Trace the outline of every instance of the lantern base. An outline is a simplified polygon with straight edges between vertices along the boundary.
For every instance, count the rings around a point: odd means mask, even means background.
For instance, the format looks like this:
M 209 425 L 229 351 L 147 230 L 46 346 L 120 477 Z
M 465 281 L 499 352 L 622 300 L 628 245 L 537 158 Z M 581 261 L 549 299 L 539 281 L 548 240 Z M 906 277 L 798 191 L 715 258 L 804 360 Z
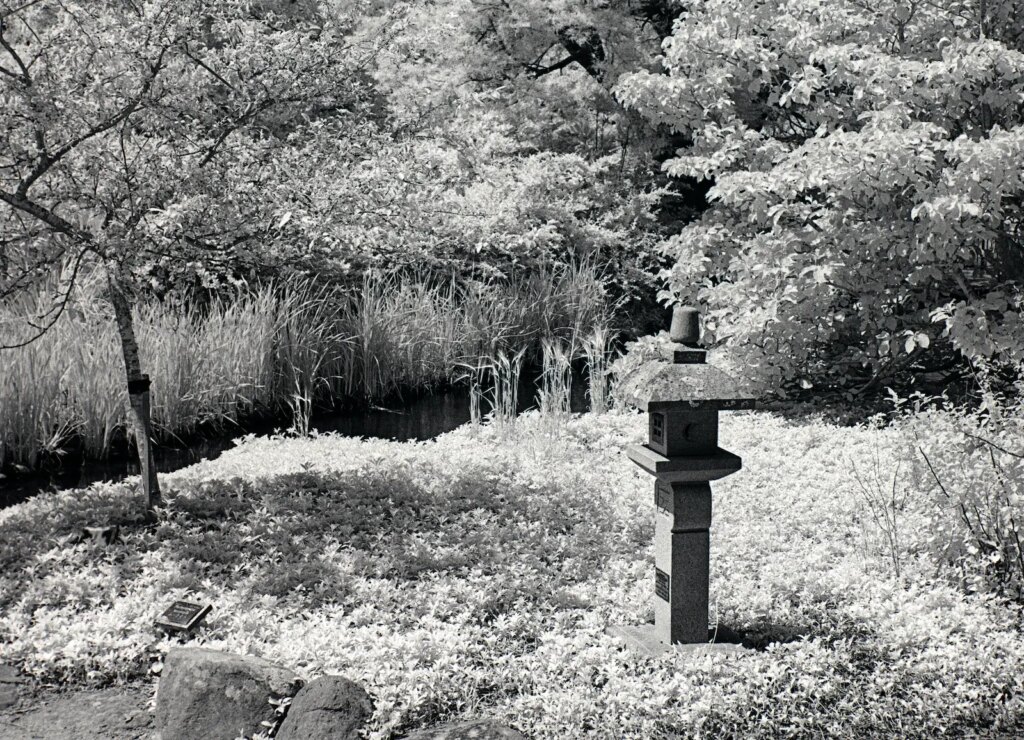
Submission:
M 667 644 L 656 637 L 654 624 L 643 625 L 614 625 L 607 628 L 606 633 L 623 641 L 629 650 L 651 657 L 662 656 L 673 652 L 686 657 L 692 656 L 697 657 L 708 655 L 741 655 L 752 649 L 742 644 L 742 638 L 735 632 L 721 627 L 717 630 L 709 630 L 709 642 Z

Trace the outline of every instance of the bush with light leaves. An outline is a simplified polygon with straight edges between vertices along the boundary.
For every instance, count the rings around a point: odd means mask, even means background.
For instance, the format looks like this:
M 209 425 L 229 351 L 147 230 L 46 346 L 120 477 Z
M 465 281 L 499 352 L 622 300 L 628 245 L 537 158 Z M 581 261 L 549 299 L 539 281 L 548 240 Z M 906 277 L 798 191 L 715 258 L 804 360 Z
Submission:
M 883 389 L 887 384 L 933 373 L 957 375 L 968 356 L 1018 364 L 1024 359 L 1024 265 L 1021 228 L 1024 223 L 1024 184 L 1018 164 L 1024 151 L 1024 47 L 1019 0 L 984 2 L 818 2 L 814 0 L 705 0 L 689 3 L 663 46 L 662 71 L 641 71 L 620 77 L 617 96 L 648 119 L 675 129 L 687 142 L 665 166 L 668 175 L 708 182 L 710 209 L 663 245 L 674 261 L 666 295 L 707 306 L 709 335 L 727 343 L 740 362 L 770 391 L 828 390 L 848 400 Z

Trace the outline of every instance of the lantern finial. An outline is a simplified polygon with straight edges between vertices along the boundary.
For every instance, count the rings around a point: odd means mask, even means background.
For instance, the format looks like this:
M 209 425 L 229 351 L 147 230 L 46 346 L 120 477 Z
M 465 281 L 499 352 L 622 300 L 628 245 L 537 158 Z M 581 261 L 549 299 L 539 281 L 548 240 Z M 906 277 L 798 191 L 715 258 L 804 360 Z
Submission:
M 673 311 L 670 333 L 670 338 L 672 342 L 693 346 L 697 345 L 700 337 L 699 310 L 690 306 L 676 306 Z

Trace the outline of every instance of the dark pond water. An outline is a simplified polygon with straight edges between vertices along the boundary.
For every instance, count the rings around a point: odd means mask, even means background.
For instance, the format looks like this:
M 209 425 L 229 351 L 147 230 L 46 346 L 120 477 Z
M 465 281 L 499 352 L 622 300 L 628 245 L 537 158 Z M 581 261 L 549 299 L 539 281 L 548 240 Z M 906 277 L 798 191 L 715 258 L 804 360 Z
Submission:
M 418 398 L 412 402 L 339 413 L 314 416 L 311 426 L 319 432 L 333 432 L 352 437 L 370 437 L 402 441 L 431 439 L 470 421 L 470 404 L 468 388 L 456 387 L 443 392 Z M 10 477 L 0 480 L 0 509 L 12 505 L 39 493 L 51 490 L 84 486 L 97 481 L 115 481 L 140 472 L 137 460 L 121 458 L 106 461 L 87 460 L 78 466 L 25 477 Z M 265 424 L 239 429 L 221 437 L 198 440 L 183 448 L 164 444 L 156 446 L 156 462 L 159 472 L 170 472 L 206 459 L 213 459 L 234 446 L 233 440 L 248 433 L 267 434 L 288 427 L 287 423 L 276 426 Z M 524 374 L 519 389 L 519 411 L 523 412 L 536 406 L 537 380 Z M 586 381 L 581 372 L 574 374 L 572 389 L 572 410 L 578 412 L 587 410 Z

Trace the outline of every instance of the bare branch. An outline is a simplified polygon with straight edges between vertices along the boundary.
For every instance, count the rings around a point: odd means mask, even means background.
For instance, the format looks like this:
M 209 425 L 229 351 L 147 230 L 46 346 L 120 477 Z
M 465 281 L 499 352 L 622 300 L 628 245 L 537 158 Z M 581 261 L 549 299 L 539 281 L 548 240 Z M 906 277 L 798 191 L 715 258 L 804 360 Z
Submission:
M 7 18 L 15 15 L 23 10 L 27 9 L 43 1 L 41 0 L 29 0 L 20 6 L 11 9 L 5 12 L 0 12 L 0 22 L 3 22 Z
M 235 87 L 221 75 L 209 66 L 202 60 L 193 55 L 186 42 L 183 47 L 185 56 L 191 60 L 196 64 L 203 69 L 220 82 L 233 91 L 235 90 Z
M 92 244 L 93 240 L 91 235 L 77 228 L 69 222 L 49 209 L 18 195 L 0 191 L 0 201 L 6 202 L 13 207 L 35 217 L 57 231 L 85 244 Z
M 551 65 L 544 67 L 534 64 L 528 64 L 526 67 L 534 78 L 538 78 L 566 67 L 573 63 L 578 61 L 575 55 L 571 55 Z
M 7 41 L 3 36 L 3 32 L 6 28 L 4 19 L 0 18 L 0 47 L 6 50 L 21 72 L 20 76 L 25 85 L 32 85 L 31 76 L 27 67 L 17 52 Z

